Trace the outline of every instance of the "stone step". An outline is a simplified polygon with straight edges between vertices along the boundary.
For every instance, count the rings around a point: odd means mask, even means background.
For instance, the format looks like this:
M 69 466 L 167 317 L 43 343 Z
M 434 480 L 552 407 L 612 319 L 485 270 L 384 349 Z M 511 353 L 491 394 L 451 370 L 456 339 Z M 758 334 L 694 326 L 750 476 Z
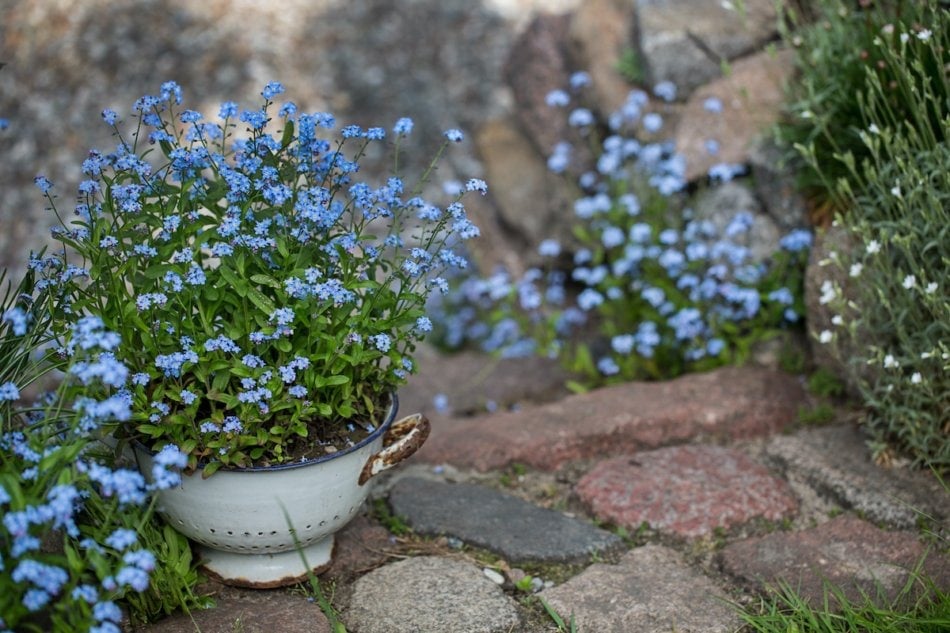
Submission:
M 824 583 L 829 582 L 838 587 L 851 601 L 861 601 L 862 593 L 874 598 L 882 594 L 888 602 L 896 598 L 917 564 L 926 558 L 922 568 L 944 590 L 950 589 L 950 558 L 943 553 L 928 552 L 929 547 L 910 531 L 887 532 L 852 515 L 842 515 L 814 528 L 797 532 L 780 532 L 757 538 L 751 538 L 728 545 L 720 554 L 721 567 L 741 583 L 757 591 L 766 592 L 784 582 L 815 607 L 822 606 Z
M 431 463 L 445 463 L 481 471 L 496 469 L 518 462 L 543 470 L 554 470 L 568 461 L 623 454 L 687 441 L 699 437 L 741 438 L 770 435 L 794 421 L 805 394 L 797 378 L 778 371 L 755 368 L 726 367 L 705 373 L 688 375 L 666 382 L 633 382 L 567 397 L 557 402 L 462 420 L 434 420 L 432 434 L 416 457 Z
M 515 630 L 521 619 L 516 603 L 503 592 L 501 587 L 485 576 L 479 568 L 466 561 L 434 556 L 418 556 L 384 566 L 365 575 L 355 583 L 349 605 L 342 616 L 350 633 L 396 633 L 442 631 L 456 633 L 501 633 Z
M 950 528 L 950 494 L 930 472 L 899 467 L 883 468 L 873 463 L 864 437 L 856 426 L 850 425 L 838 425 L 829 427 L 804 430 L 788 436 L 777 436 L 771 439 L 766 447 L 766 456 L 786 472 L 801 477 L 815 490 L 845 507 L 860 512 L 869 520 L 886 524 L 896 528 L 915 528 L 921 518 Z
M 606 460 L 597 464 L 576 486 L 577 495 L 597 517 L 633 531 L 644 523 L 658 532 L 685 538 L 709 536 L 717 529 L 731 529 L 757 519 L 777 521 L 793 516 L 798 506 L 796 499 L 786 482 L 770 474 L 766 468 L 735 449 L 704 445 L 684 445 L 664 448 Z
M 738 629 L 739 621 L 735 611 L 728 606 L 728 595 L 707 577 L 689 567 L 677 552 L 661 545 L 648 545 L 628 551 L 617 565 L 595 564 L 562 585 L 543 591 L 540 595 L 567 621 L 573 615 L 578 631 L 604 633 L 668 633 L 672 631 L 683 633 L 731 633 Z
M 586 562 L 594 555 L 601 555 L 623 549 L 623 542 L 619 537 L 590 524 L 551 509 L 541 508 L 519 498 L 476 484 L 453 484 L 412 477 L 398 480 L 390 492 L 389 501 L 394 514 L 405 518 L 416 533 L 423 535 L 443 535 L 457 538 L 465 543 L 497 553 L 511 563 L 569 563 Z

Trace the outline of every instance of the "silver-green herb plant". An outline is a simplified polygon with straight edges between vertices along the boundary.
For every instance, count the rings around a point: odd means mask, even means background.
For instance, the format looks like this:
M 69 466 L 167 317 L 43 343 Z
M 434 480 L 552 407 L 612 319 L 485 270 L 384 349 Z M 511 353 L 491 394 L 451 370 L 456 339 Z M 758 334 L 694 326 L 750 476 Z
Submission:
M 950 101 L 947 97 L 945 66 L 950 60 L 950 11 L 936 8 L 928 25 L 897 22 L 885 28 L 873 42 L 877 53 L 899 78 L 896 84 L 883 83 L 877 73 L 867 72 L 864 89 L 855 96 L 859 113 L 854 132 L 865 146 L 860 154 L 843 153 L 836 156 L 848 175 L 830 184 L 849 208 L 836 220 L 856 245 L 834 251 L 824 263 L 840 271 L 823 282 L 820 300 L 834 311 L 831 328 L 816 333 L 818 340 L 840 355 L 868 408 L 866 422 L 877 454 L 892 446 L 908 454 L 916 462 L 945 471 L 950 465 L 950 300 L 946 283 L 950 276 L 950 150 L 944 140 L 950 130 Z M 912 105 L 918 116 L 904 119 L 894 107 L 895 100 Z M 810 146 L 798 146 L 803 156 L 819 169 L 819 158 Z M 933 73 L 935 59 L 943 70 Z

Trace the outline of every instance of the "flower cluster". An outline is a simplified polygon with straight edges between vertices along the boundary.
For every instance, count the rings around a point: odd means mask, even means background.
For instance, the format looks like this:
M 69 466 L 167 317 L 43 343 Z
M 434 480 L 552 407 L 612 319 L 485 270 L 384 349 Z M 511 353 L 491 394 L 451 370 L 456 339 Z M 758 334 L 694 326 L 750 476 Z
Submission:
M 262 465 L 300 458 L 322 441 L 340 446 L 339 431 L 355 424 L 365 433 L 378 424 L 390 394 L 413 369 L 412 352 L 426 330 L 419 327 L 428 295 L 446 286 L 442 274 L 467 265 L 459 250 L 461 242 L 479 235 L 460 200 L 467 192 L 486 193 L 487 186 L 477 178 L 460 185 L 452 202 L 441 208 L 417 195 L 424 182 L 410 184 L 395 175 L 374 184 L 358 177 L 362 156 L 390 138 L 396 155 L 412 130 L 412 121 L 401 118 L 391 130 L 346 125 L 335 135 L 336 119 L 328 113 L 299 114 L 293 102 L 282 103 L 274 121 L 271 111 L 284 87 L 274 81 L 264 88 L 261 108 L 242 111 L 233 101 L 222 104 L 216 120 L 181 107 L 181 89 L 168 81 L 158 95 L 141 97 L 132 109 L 139 123 L 132 138 L 125 139 L 116 112 L 102 113 L 120 140 L 114 152 L 91 151 L 83 164 L 75 220 L 55 230 L 58 240 L 81 255 L 81 265 L 66 267 L 63 260 L 36 262 L 45 283 L 58 288 L 57 320 L 94 312 L 123 339 L 110 357 L 129 368 L 130 433 L 155 451 L 169 443 L 189 454 L 189 468 Z M 99 366 L 83 369 L 117 381 L 104 357 Z M 447 130 L 444 144 L 462 142 L 462 131 Z M 36 182 L 53 202 L 51 184 L 41 177 Z
M 67 376 L 56 393 L 25 409 L 18 393 L 50 368 L 36 342 L 49 322 L 39 316 L 47 307 L 48 296 L 41 293 L 35 302 L 27 279 L 16 296 L 17 305 L 4 306 L 4 325 L 0 327 L 0 345 L 6 353 L 0 366 L 5 405 L 0 447 L 0 631 L 24 630 L 41 625 L 43 630 L 118 633 L 123 615 L 116 601 L 147 589 L 157 560 L 138 535 L 151 513 L 146 507 L 153 491 L 179 484 L 184 455 L 169 446 L 149 484 L 137 470 L 120 464 L 94 440 L 100 425 L 122 422 L 130 417 L 130 397 L 125 389 L 128 370 L 112 355 L 119 343 L 115 334 L 104 329 L 99 318 L 88 316 L 74 321 L 61 351 Z M 69 409 L 63 406 L 68 393 L 76 397 Z M 26 358 L 34 360 L 32 364 L 18 362 Z
M 608 136 L 599 143 L 600 151 L 590 169 L 573 164 L 574 144 L 564 140 L 555 146 L 547 164 L 555 172 L 579 171 L 580 196 L 574 203 L 576 244 L 572 244 L 574 265 L 568 272 L 557 269 L 568 246 L 548 238 L 537 249 L 548 266 L 531 269 L 517 281 L 501 270 L 486 278 L 462 279 L 454 295 L 441 301 L 441 334 L 446 346 L 456 347 L 471 339 L 483 349 L 513 356 L 533 352 L 566 356 L 570 367 L 587 375 L 592 383 L 640 377 L 661 378 L 725 363 L 744 353 L 752 341 L 799 320 L 802 309 L 801 276 L 812 234 L 796 229 L 781 239 L 779 249 L 765 260 L 753 258 L 750 235 L 755 219 L 749 211 L 739 209 L 723 226 L 685 206 L 685 160 L 668 141 L 655 140 L 664 123 L 645 92 L 634 89 L 622 107 L 607 120 Z M 574 75 L 570 90 L 557 90 L 548 95 L 548 105 L 566 110 L 569 124 L 580 132 L 581 140 L 590 143 L 597 125 L 588 108 L 573 105 L 587 75 Z M 575 344 L 569 336 L 585 323 L 594 323 L 601 336 L 591 346 Z M 711 182 L 729 180 L 741 172 L 741 166 L 718 164 L 709 171 Z M 657 95 L 668 101 L 676 87 L 665 83 L 657 87 Z M 707 109 L 717 111 L 717 103 L 709 102 Z

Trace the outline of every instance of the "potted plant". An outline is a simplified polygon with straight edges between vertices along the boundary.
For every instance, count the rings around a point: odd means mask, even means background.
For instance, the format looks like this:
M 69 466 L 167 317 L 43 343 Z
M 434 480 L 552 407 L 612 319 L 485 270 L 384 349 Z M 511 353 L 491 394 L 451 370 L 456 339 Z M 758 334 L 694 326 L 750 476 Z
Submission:
M 241 111 L 234 102 L 223 103 L 215 120 L 181 107 L 181 87 L 168 81 L 157 96 L 144 96 L 134 104 L 135 130 L 127 137 L 114 111 L 102 112 L 119 141 L 114 153 L 90 152 L 83 164 L 75 219 L 67 223 L 57 209 L 49 180 L 36 178 L 62 225 L 53 232 L 65 248 L 56 265 L 35 263 L 50 283 L 60 287 L 54 311 L 54 329 L 79 314 L 96 314 L 123 342 L 111 353 L 130 370 L 121 392 L 131 404 L 131 419 L 110 429 L 112 439 L 132 445 L 146 473 L 153 454 L 171 444 L 188 458 L 182 486 L 161 495 L 161 509 L 174 527 L 202 544 L 206 568 L 230 581 L 264 587 L 291 581 L 305 573 L 296 550 L 302 547 L 311 569 L 329 564 L 333 533 L 355 514 L 367 492 L 367 479 L 417 449 L 429 430 L 421 415 L 395 422 L 397 389 L 414 370 L 413 351 L 432 326 L 424 311 L 428 295 L 446 289 L 443 271 L 467 265 L 457 246 L 478 233 L 460 200 L 466 192 L 486 193 L 485 183 L 477 178 L 455 187 L 452 202 L 442 209 L 418 196 L 447 144 L 463 140 L 461 132 L 450 129 L 431 166 L 411 189 L 395 174 L 376 186 L 359 177 L 359 161 L 391 137 L 395 163 L 413 122 L 401 118 L 391 131 L 347 125 L 334 135 L 335 118 L 327 113 L 303 114 L 289 101 L 271 112 L 284 87 L 273 81 L 264 88 L 261 108 Z

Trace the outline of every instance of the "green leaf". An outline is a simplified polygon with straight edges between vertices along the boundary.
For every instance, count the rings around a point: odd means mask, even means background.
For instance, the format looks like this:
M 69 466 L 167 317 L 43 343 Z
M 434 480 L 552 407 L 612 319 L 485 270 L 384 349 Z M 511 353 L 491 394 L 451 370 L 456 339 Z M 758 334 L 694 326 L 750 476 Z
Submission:
M 223 371 L 218 371 L 215 375 L 212 384 L 212 391 L 224 392 L 231 378 L 230 373 Z
M 273 277 L 269 275 L 261 274 L 255 274 L 250 277 L 250 281 L 254 283 L 267 286 L 278 289 L 281 287 L 280 282 Z
M 159 437 L 165 434 L 165 429 L 162 428 L 155 425 L 148 424 L 138 425 L 137 430 L 140 432 L 151 437 Z
M 276 307 L 271 299 L 255 288 L 251 287 L 246 287 L 246 296 L 261 310 L 269 317 L 271 315 L 276 311 Z
M 281 144 L 282 148 L 286 149 L 292 142 L 294 138 L 294 122 L 289 120 L 285 125 L 282 136 L 281 140 Z
M 202 470 L 202 479 L 207 479 L 223 466 L 222 462 L 215 461 L 208 464 L 206 464 Z
M 587 393 L 589 390 L 589 388 L 583 384 L 576 381 L 568 380 L 565 385 L 572 393 L 579 394 Z
M 218 272 L 238 295 L 242 297 L 247 297 L 249 286 L 245 281 L 241 279 L 231 270 L 227 266 L 221 265 L 217 270 Z

